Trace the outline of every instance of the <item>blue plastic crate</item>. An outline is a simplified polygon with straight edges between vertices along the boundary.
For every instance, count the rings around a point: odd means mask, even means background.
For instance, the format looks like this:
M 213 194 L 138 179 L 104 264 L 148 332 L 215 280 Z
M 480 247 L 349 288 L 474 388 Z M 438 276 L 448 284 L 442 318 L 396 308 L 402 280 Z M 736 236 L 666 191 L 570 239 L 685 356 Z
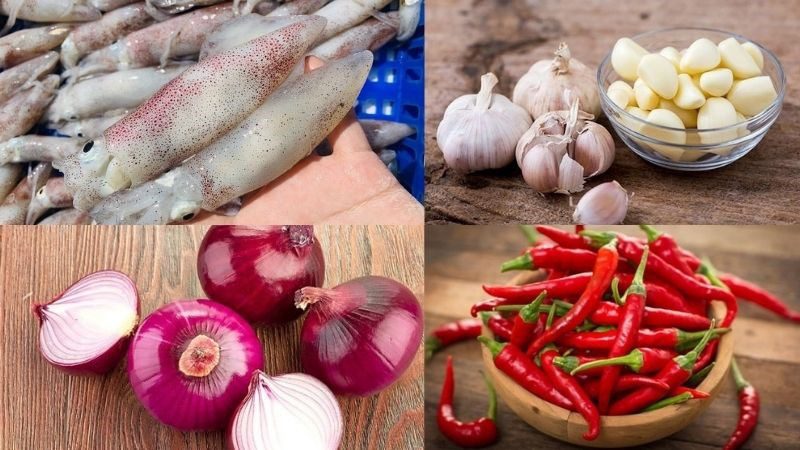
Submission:
M 422 203 L 424 191 L 424 168 L 423 164 L 424 152 L 424 11 L 418 28 L 412 39 L 402 43 L 394 40 L 375 53 L 375 57 L 373 67 L 358 99 L 358 104 L 355 109 L 358 118 L 386 120 L 406 123 L 415 129 L 416 133 L 392 147 L 397 152 L 398 178 L 402 185 L 416 198 Z M 396 8 L 393 4 L 390 9 Z

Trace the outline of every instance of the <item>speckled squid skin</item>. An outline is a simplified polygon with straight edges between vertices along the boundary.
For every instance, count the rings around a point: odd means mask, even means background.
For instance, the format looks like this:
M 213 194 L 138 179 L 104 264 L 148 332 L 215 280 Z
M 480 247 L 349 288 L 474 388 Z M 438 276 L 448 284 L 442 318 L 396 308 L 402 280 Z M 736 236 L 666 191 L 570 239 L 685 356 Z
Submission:
M 199 151 L 248 116 L 282 83 L 322 30 L 326 21 L 314 15 L 306 18 L 235 49 L 212 56 L 191 67 L 164 87 L 137 109 L 112 126 L 86 151 L 54 163 L 64 173 L 67 185 L 75 197 L 75 208 L 87 210 L 103 197 L 130 185 L 135 186 L 154 178 Z M 112 168 L 116 182 L 109 183 L 105 171 Z
M 57 47 L 63 42 L 71 29 L 71 25 L 65 24 L 58 24 L 32 28 L 23 29 L 0 38 L 0 68 L 6 68 L 11 67 L 41 55 L 48 51 Z
M 91 118 L 74 121 L 69 121 L 54 128 L 58 132 L 63 135 L 74 137 L 92 139 L 100 138 L 107 129 L 114 124 L 122 119 L 128 112 L 121 113 L 123 114 Z
M 333 37 L 312 49 L 309 53 L 324 60 L 331 60 L 341 58 L 354 53 L 365 50 L 376 51 L 395 37 L 399 24 L 398 12 L 390 12 L 383 15 L 382 19 L 371 18 L 356 26 Z
M 60 82 L 59 75 L 48 75 L 41 81 L 36 81 L 26 90 L 19 92 L 0 107 L 0 142 L 2 142 L 25 133 L 32 128 L 41 117 L 47 106 L 54 97 Z
M 11 16 L 16 10 L 16 18 L 29 20 L 37 22 L 80 22 L 98 20 L 101 16 L 101 12 L 89 4 L 87 6 L 83 0 L 0 0 L 0 10 L 3 14 Z
M 91 220 L 88 213 L 72 208 L 67 208 L 56 212 L 42 220 L 38 225 L 79 225 L 90 224 Z
M 51 51 L 0 73 L 0 104 L 2 104 L 27 84 L 45 75 L 52 73 L 58 62 L 58 53 Z
M 246 14 L 233 19 L 221 25 L 212 33 L 208 37 L 202 45 L 199 54 L 199 61 L 212 55 L 235 48 L 248 42 L 253 39 L 260 37 L 285 26 L 303 19 L 303 16 L 272 17 L 267 17 L 256 14 Z
M 13 138 L 7 141 L 0 143 L 0 168 L 4 164 L 10 163 L 31 162 L 38 161 L 51 162 L 56 159 L 60 159 L 78 152 L 83 146 L 87 139 L 63 137 L 32 135 L 26 135 Z
M 320 37 L 318 42 L 323 42 L 365 20 L 389 4 L 392 0 L 335 0 L 320 9 L 313 14 L 324 18 L 328 21 L 326 26 Z
M 295 15 L 302 15 L 314 13 L 325 5 L 329 0 L 292 0 L 294 1 L 284 3 L 277 7 L 266 12 L 261 12 L 270 6 L 266 2 L 258 5 L 258 10 L 259 14 L 264 14 L 271 17 L 277 17 Z M 247 6 L 246 6 L 243 11 L 247 11 Z

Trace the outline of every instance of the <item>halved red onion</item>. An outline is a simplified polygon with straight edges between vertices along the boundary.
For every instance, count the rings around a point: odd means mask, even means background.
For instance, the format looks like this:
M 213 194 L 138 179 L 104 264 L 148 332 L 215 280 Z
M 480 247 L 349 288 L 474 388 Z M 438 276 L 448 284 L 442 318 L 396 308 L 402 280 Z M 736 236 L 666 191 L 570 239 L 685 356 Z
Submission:
M 301 359 L 303 371 L 320 379 L 337 394 L 358 395 L 370 395 L 383 389 L 396 381 L 410 365 L 422 342 L 422 311 L 419 302 L 408 288 L 391 279 L 377 276 L 366 276 L 349 281 L 330 289 L 306 287 L 296 293 L 296 304 L 301 308 L 311 308 L 301 330 Z
M 324 279 L 324 260 L 322 250 L 313 232 L 313 226 L 291 226 L 254 227 L 238 226 L 214 226 L 209 229 L 200 246 L 197 263 L 198 276 L 205 293 L 213 300 L 229 306 L 251 322 L 270 325 L 288 322 L 299 317 L 303 312 L 294 307 L 294 292 L 304 286 L 322 286 Z
M 100 374 L 107 373 L 117 365 L 124 355 L 129 339 L 137 324 L 139 313 L 139 300 L 136 287 L 132 280 L 124 274 L 113 270 L 104 270 L 85 276 L 47 304 L 34 305 L 33 310 L 40 323 L 39 347 L 44 358 L 53 365 L 70 373 L 87 373 Z
M 235 450 L 292 450 L 299 449 L 334 450 L 338 448 L 343 432 L 343 421 L 341 411 L 336 399 L 330 389 L 317 379 L 309 375 L 298 373 L 287 374 L 272 377 L 261 371 L 257 371 L 252 378 L 248 393 L 233 416 L 228 433 L 228 446 Z
M 127 369 L 134 393 L 147 410 L 158 420 L 181 430 L 208 430 L 224 428 L 236 407 L 245 396 L 252 373 L 263 367 L 263 350 L 255 332 L 243 318 L 230 308 L 207 299 L 196 299 L 170 303 L 151 313 L 141 324 L 131 343 Z

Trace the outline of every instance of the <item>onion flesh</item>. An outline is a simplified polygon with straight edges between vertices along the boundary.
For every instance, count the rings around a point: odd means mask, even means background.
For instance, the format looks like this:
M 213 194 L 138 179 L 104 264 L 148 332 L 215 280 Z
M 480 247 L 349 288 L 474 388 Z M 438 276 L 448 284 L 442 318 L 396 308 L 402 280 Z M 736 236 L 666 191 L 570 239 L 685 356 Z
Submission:
M 49 303 L 34 306 L 34 311 L 40 322 L 39 348 L 44 358 L 56 367 L 71 373 L 104 374 L 113 369 L 123 357 L 131 335 L 137 324 L 139 312 L 139 299 L 136 287 L 132 280 L 124 274 L 116 271 L 106 270 L 89 274 L 78 281 Z
M 253 375 L 247 395 L 239 406 L 231 421 L 228 436 L 228 447 L 237 450 L 258 450 L 262 449 L 281 450 L 307 449 L 322 450 L 334 450 L 338 448 L 343 432 L 343 421 L 341 411 L 336 399 L 330 389 L 317 379 L 309 375 L 297 373 L 288 374 L 272 377 L 261 371 L 256 371 Z
M 289 322 L 299 317 L 303 312 L 294 307 L 294 292 L 304 286 L 321 286 L 324 280 L 324 260 L 321 247 L 313 232 L 313 226 L 273 226 L 257 227 L 235 226 L 212 226 L 201 243 L 197 262 L 198 276 L 205 293 L 213 300 L 229 306 L 251 322 L 269 325 Z
M 206 299 L 195 299 L 170 303 L 151 313 L 141 324 L 131 343 L 127 371 L 135 395 L 147 410 L 159 421 L 182 430 L 208 430 L 224 428 L 236 407 L 246 394 L 251 374 L 263 367 L 263 350 L 255 332 L 243 318 L 226 306 Z
M 391 279 L 377 276 L 367 276 L 352 280 L 330 289 L 307 287 L 297 291 L 296 300 L 298 307 L 310 309 L 301 330 L 301 360 L 304 372 L 319 378 L 337 394 L 366 396 L 376 393 L 395 382 L 408 368 L 421 345 L 422 333 L 422 313 L 420 303 L 408 288 Z

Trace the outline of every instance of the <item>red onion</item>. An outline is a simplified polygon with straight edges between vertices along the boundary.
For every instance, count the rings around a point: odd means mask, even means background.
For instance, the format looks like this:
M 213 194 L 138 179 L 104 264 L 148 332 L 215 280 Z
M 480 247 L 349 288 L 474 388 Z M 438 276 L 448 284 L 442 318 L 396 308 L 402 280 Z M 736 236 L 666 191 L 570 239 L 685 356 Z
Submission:
M 149 412 L 159 421 L 182 430 L 207 430 L 224 428 L 237 405 L 246 394 L 251 374 L 263 367 L 262 347 L 252 327 L 240 316 L 228 307 L 206 299 L 171 302 L 150 314 L 142 323 L 131 344 L 127 370 L 134 393 Z
M 82 278 L 49 303 L 33 306 L 41 326 L 39 342 L 41 353 L 47 361 L 59 368 L 71 373 L 86 373 L 103 374 L 114 368 L 124 355 L 130 336 L 135 328 L 139 313 L 139 300 L 135 284 L 126 275 L 115 271 L 107 270 L 93 273 Z
M 308 287 L 299 290 L 296 295 L 296 305 L 303 309 L 310 305 L 310 311 L 303 325 L 301 335 L 301 359 L 304 371 L 320 379 L 337 394 L 369 395 L 381 390 L 396 381 L 409 366 L 420 346 L 422 334 L 422 313 L 420 304 L 410 290 L 394 280 L 376 276 L 367 276 L 349 281 L 331 289 Z
M 343 430 L 343 419 L 338 403 L 330 389 L 317 379 L 309 375 L 296 373 L 271 377 L 258 370 L 251 380 L 248 394 L 239 406 L 230 424 L 228 438 L 228 446 L 235 450 L 290 449 L 337 450 L 341 439 Z
M 275 324 L 288 322 L 300 316 L 303 312 L 294 307 L 294 294 L 298 289 L 308 286 L 322 286 L 324 279 L 324 260 L 321 247 L 314 235 L 312 226 L 274 226 L 256 227 L 234 226 L 212 226 L 202 241 L 198 255 L 198 274 L 202 287 L 209 298 L 231 307 L 252 323 Z

